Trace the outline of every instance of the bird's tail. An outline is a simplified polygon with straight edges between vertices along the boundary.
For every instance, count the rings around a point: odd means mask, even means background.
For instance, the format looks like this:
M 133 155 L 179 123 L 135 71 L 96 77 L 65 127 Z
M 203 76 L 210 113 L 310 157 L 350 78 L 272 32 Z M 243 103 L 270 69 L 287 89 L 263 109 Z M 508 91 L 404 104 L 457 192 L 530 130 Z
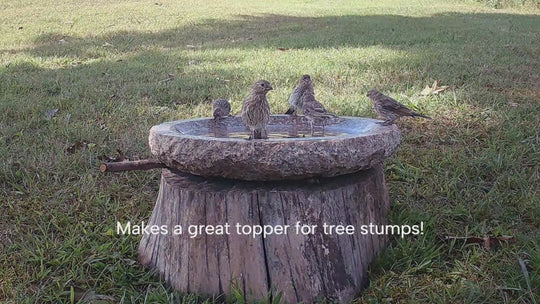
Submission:
M 294 114 L 295 110 L 293 108 L 289 108 L 285 114 L 291 115 Z
M 417 113 L 413 113 L 413 115 L 411 116 L 416 117 L 420 117 L 424 118 L 432 120 L 431 119 L 433 118 Z
M 324 113 L 320 115 L 320 118 L 327 119 L 335 119 L 339 118 L 339 116 L 331 113 Z
M 340 116 L 330 113 L 325 113 L 325 116 L 328 118 L 337 118 Z

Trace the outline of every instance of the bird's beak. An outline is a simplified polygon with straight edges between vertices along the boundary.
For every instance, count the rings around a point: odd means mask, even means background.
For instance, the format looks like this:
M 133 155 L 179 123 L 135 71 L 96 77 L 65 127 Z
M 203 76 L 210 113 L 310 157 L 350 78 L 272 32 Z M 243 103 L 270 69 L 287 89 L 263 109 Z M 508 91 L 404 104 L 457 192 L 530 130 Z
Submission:
M 269 86 L 269 90 L 273 90 L 273 87 L 271 86 Z

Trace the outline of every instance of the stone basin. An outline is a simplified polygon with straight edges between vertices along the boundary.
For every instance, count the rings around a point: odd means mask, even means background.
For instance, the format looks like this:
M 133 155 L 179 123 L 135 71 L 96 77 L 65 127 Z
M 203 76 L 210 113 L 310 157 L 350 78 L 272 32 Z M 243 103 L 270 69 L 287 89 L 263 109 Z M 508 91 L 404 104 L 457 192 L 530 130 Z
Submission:
M 268 127 L 268 139 L 248 140 L 249 131 L 238 116 L 229 117 L 216 122 L 211 118 L 204 118 L 167 122 L 151 127 L 149 141 L 152 154 L 169 167 L 200 176 L 260 181 L 292 179 L 305 179 L 319 177 L 331 177 L 360 171 L 369 168 L 390 156 L 397 148 L 401 139 L 400 131 L 396 125 L 385 126 L 377 123 L 382 121 L 373 119 L 357 117 L 341 117 L 327 123 L 324 129 L 319 125 L 315 125 L 315 134 L 311 136 L 309 123 L 304 116 L 272 115 Z

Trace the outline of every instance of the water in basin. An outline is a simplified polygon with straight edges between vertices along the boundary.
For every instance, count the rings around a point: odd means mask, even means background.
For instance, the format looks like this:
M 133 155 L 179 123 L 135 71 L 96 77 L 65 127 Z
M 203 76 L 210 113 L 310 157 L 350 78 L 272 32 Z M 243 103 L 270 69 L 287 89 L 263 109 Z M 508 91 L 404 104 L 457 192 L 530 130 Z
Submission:
M 312 137 L 310 130 L 304 130 L 295 133 L 291 132 L 273 132 L 271 131 L 268 135 L 268 139 L 300 138 L 319 137 L 343 137 L 349 135 L 349 133 L 336 131 L 325 131 L 323 136 L 322 130 L 315 132 Z M 218 129 L 213 132 L 204 132 L 196 135 L 200 136 L 207 137 L 226 138 L 248 139 L 251 133 L 247 131 L 237 131 L 229 132 L 223 129 Z
M 373 128 L 377 126 L 373 120 L 341 119 L 337 122 L 329 123 L 324 127 L 324 134 L 322 125 L 315 125 L 313 136 L 311 133 L 309 122 L 303 117 L 293 117 L 286 115 L 272 115 L 268 127 L 268 139 L 299 139 L 312 138 L 323 139 L 329 137 L 337 138 L 352 136 L 368 132 Z M 240 117 L 230 117 L 220 121 L 215 121 L 211 119 L 197 119 L 183 122 L 175 125 L 174 129 L 181 134 L 201 137 L 214 138 L 248 139 L 251 133 L 243 123 Z

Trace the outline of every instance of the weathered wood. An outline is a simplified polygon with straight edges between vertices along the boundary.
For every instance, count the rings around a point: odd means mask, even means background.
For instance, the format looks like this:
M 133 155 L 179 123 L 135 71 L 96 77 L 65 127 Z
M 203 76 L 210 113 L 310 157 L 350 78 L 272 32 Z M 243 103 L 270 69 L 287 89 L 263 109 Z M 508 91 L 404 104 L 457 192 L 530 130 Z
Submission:
M 378 164 L 369 170 L 342 176 L 315 180 L 268 182 L 255 182 L 221 179 L 207 179 L 167 169 L 163 170 L 159 195 L 148 225 L 167 225 L 170 231 L 176 225 L 183 225 L 184 235 L 143 235 L 139 248 L 139 257 L 142 264 L 156 270 L 175 288 L 182 291 L 211 295 L 229 294 L 234 285 L 249 299 L 259 299 L 267 296 L 271 290 L 282 292 L 284 303 L 313 303 L 316 299 L 323 298 L 346 302 L 358 295 L 367 283 L 367 271 L 369 265 L 386 245 L 388 237 L 380 235 L 361 235 L 360 225 L 385 224 L 389 205 L 382 165 Z M 236 223 L 247 225 L 291 225 L 287 235 L 271 235 L 266 238 L 238 235 L 234 227 Z M 188 225 L 221 225 L 226 223 L 231 224 L 230 235 L 206 235 L 190 238 L 187 232 Z M 323 223 L 334 225 L 355 225 L 356 233 L 352 235 L 329 235 L 322 232 Z M 295 234 L 295 223 L 317 225 L 316 233 L 308 235 Z
M 143 170 L 148 170 L 158 168 L 166 168 L 166 165 L 155 159 L 143 159 L 145 160 L 129 161 L 102 163 L 100 166 L 100 170 L 102 173 L 107 172 L 118 172 L 122 171 Z

